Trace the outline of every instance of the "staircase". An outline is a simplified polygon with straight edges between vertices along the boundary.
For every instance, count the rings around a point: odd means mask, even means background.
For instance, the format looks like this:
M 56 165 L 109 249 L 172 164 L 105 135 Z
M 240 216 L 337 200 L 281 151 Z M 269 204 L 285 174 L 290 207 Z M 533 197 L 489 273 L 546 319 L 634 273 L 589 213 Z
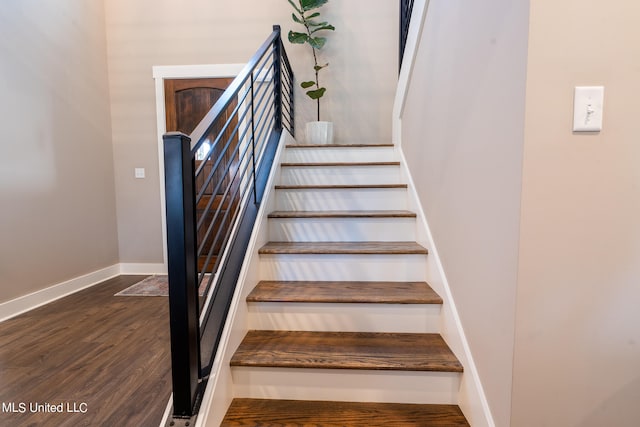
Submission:
M 287 145 L 281 165 L 280 181 L 275 187 L 276 209 L 269 214 L 269 242 L 260 249 L 260 280 L 248 297 L 249 331 L 231 359 L 235 398 L 222 422 L 223 426 L 284 426 L 307 425 L 330 426 L 469 426 L 457 405 L 462 365 L 439 334 L 442 299 L 426 284 L 428 250 L 416 242 L 416 214 L 408 210 L 407 185 L 402 183 L 400 168 L 392 145 Z

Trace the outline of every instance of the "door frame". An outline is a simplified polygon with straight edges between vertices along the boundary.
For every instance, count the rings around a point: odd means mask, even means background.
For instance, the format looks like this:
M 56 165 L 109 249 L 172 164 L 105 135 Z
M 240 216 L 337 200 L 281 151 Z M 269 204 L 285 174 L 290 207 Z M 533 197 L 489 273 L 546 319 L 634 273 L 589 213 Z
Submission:
M 240 72 L 244 68 L 245 64 L 201 64 L 197 65 L 152 66 L 152 74 L 155 81 L 156 114 L 157 130 L 157 147 L 159 166 L 160 206 L 162 230 L 163 256 L 163 271 L 166 275 L 167 269 L 167 245 L 165 199 L 166 201 L 164 181 L 165 179 L 164 172 L 163 141 L 162 137 L 166 132 L 166 119 L 165 102 L 164 79 L 223 78 L 236 77 Z

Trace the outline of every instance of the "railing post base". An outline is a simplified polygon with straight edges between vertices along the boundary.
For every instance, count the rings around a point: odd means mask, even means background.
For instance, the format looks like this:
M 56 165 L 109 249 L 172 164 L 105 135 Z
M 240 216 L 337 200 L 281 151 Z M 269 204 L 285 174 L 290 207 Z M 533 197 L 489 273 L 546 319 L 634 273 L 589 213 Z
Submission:
M 163 427 L 191 427 L 195 425 L 196 417 L 197 416 L 191 416 L 193 417 L 185 418 L 178 418 L 170 417 L 166 422 Z
M 164 142 L 166 204 L 168 265 L 172 372 L 174 417 L 191 417 L 194 413 L 198 399 L 200 375 L 200 345 L 198 296 L 197 292 L 196 229 L 194 164 L 191 155 L 190 138 L 182 133 L 172 132 L 163 136 Z
M 274 25 L 274 30 L 189 136 L 174 131 L 164 135 L 166 215 L 173 394 L 173 411 L 167 425 L 175 426 L 192 425 L 213 367 L 214 358 L 222 339 L 222 334 L 268 179 L 283 128 L 293 133 L 293 89 L 294 75 L 280 36 L 280 28 Z M 195 160 L 196 153 L 210 137 L 211 146 L 205 161 L 200 163 Z M 198 286 L 204 284 L 205 273 L 210 273 L 204 298 L 199 297 Z M 215 258 L 212 268 L 208 269 L 209 260 Z M 250 84 L 251 94 L 245 93 Z M 250 203 L 251 190 L 254 198 Z

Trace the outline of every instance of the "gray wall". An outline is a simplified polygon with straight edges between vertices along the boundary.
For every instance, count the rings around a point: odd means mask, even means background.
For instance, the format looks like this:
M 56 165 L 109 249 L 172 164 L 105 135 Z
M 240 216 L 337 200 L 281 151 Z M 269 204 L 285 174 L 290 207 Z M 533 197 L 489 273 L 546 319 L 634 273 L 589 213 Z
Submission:
M 0 301 L 8 300 L 120 262 L 125 263 L 162 263 L 162 251 L 154 84 L 151 66 L 212 63 L 245 63 L 276 23 L 282 23 L 285 34 L 291 26 L 288 3 L 276 0 L 255 3 L 250 11 L 241 2 L 121 0 L 90 2 L 67 0 L 54 3 L 32 1 L 6 2 L 0 7 L 0 51 L 3 55 L 0 108 L 5 143 L 0 144 L 0 192 L 3 208 L 0 214 L 3 241 L 0 262 Z M 397 71 L 397 4 L 381 0 L 375 9 L 363 0 L 346 2 L 332 1 L 326 8 L 326 16 L 338 28 L 326 50 L 332 64 L 325 77 L 329 89 L 322 116 L 335 121 L 339 141 L 390 141 L 391 114 Z M 295 70 L 304 79 L 309 57 L 308 50 L 287 44 Z M 299 129 L 312 116 L 313 104 L 299 96 Z M 147 180 L 134 179 L 133 168 L 146 167 Z
M 5 1 L 0 4 L 0 124 L 2 131 L 0 154 L 0 303 L 117 263 L 118 259 L 113 164 L 107 71 L 104 14 L 102 1 L 60 0 L 55 2 L 31 1 Z
M 285 35 L 293 25 L 289 3 L 283 0 L 268 0 L 256 2 L 184 0 L 109 0 L 106 4 L 109 69 L 118 214 L 119 249 L 121 261 L 127 263 L 162 263 L 161 215 L 154 83 L 151 70 L 153 65 L 176 65 L 245 63 L 271 31 L 272 24 L 281 24 Z M 322 110 L 324 118 L 335 121 L 336 140 L 346 142 L 368 142 L 391 141 L 391 114 L 397 76 L 397 39 L 398 3 L 389 1 L 333 0 L 322 8 L 326 18 L 337 27 L 323 52 L 330 65 L 323 77 L 328 89 Z M 309 49 L 285 43 L 299 81 L 311 78 Z M 298 95 L 298 136 L 302 136 L 303 122 L 313 119 L 314 104 Z M 138 181 L 134 178 L 134 167 L 146 167 L 147 179 Z
M 640 50 L 637 42 L 640 38 L 640 4 L 619 0 L 608 1 L 531 1 L 531 25 L 529 50 L 520 250 L 514 370 L 512 425 L 521 427 L 564 426 L 596 427 L 605 426 L 629 427 L 638 425 L 640 418 L 640 193 L 640 141 L 636 127 L 638 114 L 637 97 L 640 92 Z M 603 130 L 598 134 L 572 134 L 573 88 L 581 85 L 605 85 Z
M 433 0 L 403 118 L 402 143 L 436 241 L 485 391 L 497 425 L 525 427 L 556 426 L 636 426 L 640 417 L 640 329 L 638 323 L 640 264 L 640 177 L 635 94 L 640 93 L 640 58 L 636 44 L 640 6 L 627 1 L 576 3 L 570 0 L 531 2 L 530 7 L 497 0 L 476 5 L 472 2 Z M 572 133 L 573 89 L 582 85 L 605 85 L 604 128 L 597 134 Z
M 510 425 L 511 390 L 518 255 L 528 27 L 528 3 L 499 0 L 480 2 L 465 0 L 431 0 L 402 117 L 402 146 L 450 286 L 496 425 L 503 427 Z

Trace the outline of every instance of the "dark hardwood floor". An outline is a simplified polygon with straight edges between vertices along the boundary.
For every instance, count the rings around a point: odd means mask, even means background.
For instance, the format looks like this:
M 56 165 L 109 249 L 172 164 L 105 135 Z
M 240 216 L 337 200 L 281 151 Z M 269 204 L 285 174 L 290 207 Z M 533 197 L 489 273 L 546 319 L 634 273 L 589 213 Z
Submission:
M 0 426 L 159 426 L 171 391 L 168 304 L 167 297 L 117 297 L 113 295 L 140 280 L 146 276 L 120 276 L 21 315 L 0 323 Z

